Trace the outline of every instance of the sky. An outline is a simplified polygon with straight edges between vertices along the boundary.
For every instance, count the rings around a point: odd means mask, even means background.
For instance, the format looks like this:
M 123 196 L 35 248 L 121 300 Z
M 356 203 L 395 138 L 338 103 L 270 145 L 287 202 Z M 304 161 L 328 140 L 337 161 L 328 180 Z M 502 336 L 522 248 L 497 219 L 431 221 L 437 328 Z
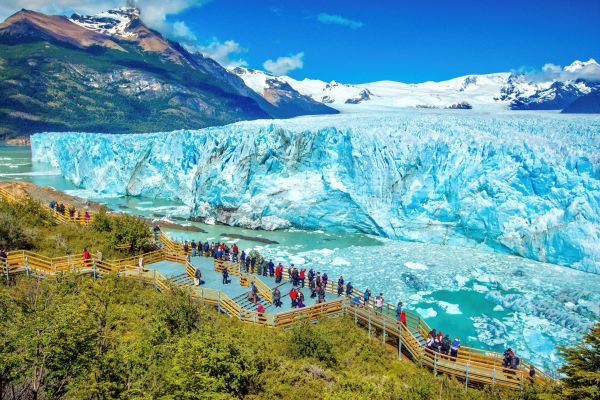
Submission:
M 270 71 L 275 74 L 286 74 L 298 79 L 309 78 L 355 83 L 389 80 L 408 82 L 438 81 L 464 75 L 512 71 L 541 71 L 545 65 L 564 66 L 575 60 L 600 59 L 600 0 L 509 0 L 499 1 L 477 0 L 366 1 L 312 0 L 295 1 L 255 0 L 137 0 L 144 21 L 164 34 L 208 55 L 227 66 L 241 65 Z M 124 4 L 125 0 L 1 0 L 0 17 L 5 18 L 22 7 L 55 14 L 68 14 L 74 11 L 90 13 Z

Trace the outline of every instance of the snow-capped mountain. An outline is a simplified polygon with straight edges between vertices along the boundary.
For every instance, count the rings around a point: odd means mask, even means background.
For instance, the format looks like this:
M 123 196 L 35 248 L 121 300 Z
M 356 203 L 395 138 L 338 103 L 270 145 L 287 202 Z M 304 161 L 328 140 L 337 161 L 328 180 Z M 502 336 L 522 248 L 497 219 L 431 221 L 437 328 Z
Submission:
M 104 35 L 115 36 L 126 39 L 136 37 L 135 33 L 128 29 L 133 22 L 139 19 L 140 13 L 137 8 L 129 7 L 120 7 L 122 8 L 113 9 L 91 16 L 86 16 L 74 14 L 68 19 L 72 22 L 89 30 L 97 32 Z
M 536 79 L 525 74 L 503 73 L 464 76 L 444 81 L 413 84 L 391 81 L 383 81 L 361 84 L 346 84 L 335 81 L 328 82 L 312 79 L 297 80 L 287 76 L 275 77 L 265 72 L 254 70 L 249 74 L 247 69 L 237 68 L 232 71 L 242 78 L 246 84 L 261 96 L 268 87 L 268 83 L 274 80 L 287 83 L 294 90 L 317 101 L 345 112 L 369 109 L 413 107 L 426 108 L 457 108 L 456 105 L 467 103 L 475 108 L 530 109 L 561 110 L 577 99 L 594 91 L 600 87 L 597 82 L 576 78 L 577 74 L 583 70 L 600 69 L 600 65 L 592 58 L 588 61 L 576 61 L 562 70 L 565 74 L 564 80 L 548 79 L 544 80 Z

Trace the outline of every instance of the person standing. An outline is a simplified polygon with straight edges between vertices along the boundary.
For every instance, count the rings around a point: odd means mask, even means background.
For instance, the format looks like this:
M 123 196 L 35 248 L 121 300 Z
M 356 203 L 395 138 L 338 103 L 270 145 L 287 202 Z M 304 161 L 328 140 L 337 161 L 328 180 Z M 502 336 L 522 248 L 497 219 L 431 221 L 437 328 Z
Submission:
M 257 307 L 258 320 L 259 322 L 263 322 L 265 321 L 264 314 L 265 310 L 263 305 L 261 304 L 263 303 L 259 303 Z
M 201 284 L 201 280 L 202 276 L 201 272 L 199 268 L 196 268 L 194 274 L 194 282 L 195 286 L 200 286 Z
M 280 307 L 282 306 L 281 299 L 281 294 L 279 289 L 277 288 L 276 287 L 273 291 L 273 303 L 275 306 L 276 307 Z
M 347 297 L 351 297 L 353 292 L 353 286 L 350 281 L 346 285 L 346 295 Z
M 289 293 L 289 296 L 291 300 L 291 306 L 292 308 L 296 308 L 297 304 L 297 299 L 296 301 L 297 296 L 297 292 L 296 292 L 295 288 L 292 287 Z
M 307 269 L 304 268 L 300 269 L 298 276 L 300 283 L 301 288 L 304 288 L 305 284 L 305 276 L 306 270 Z
M 192 239 L 191 244 L 191 256 L 194 257 L 198 254 L 196 252 L 197 250 L 197 245 L 194 239 L 193 241 Z
M 403 304 L 402 301 L 399 301 L 398 303 L 395 311 L 396 311 L 398 321 L 400 321 L 401 317 Z
M 455 337 L 454 342 L 453 340 L 452 345 L 450 351 L 450 356 L 454 358 L 455 358 L 458 356 L 458 352 L 460 348 L 460 342 L 458 337 Z
M 83 257 L 84 267 L 88 268 L 90 263 L 91 257 L 91 255 L 87 248 L 84 248 L 83 253 Z
M 223 283 L 224 285 L 229 283 L 229 278 L 228 280 L 229 274 L 227 268 L 228 267 L 224 267 L 222 272 L 223 278 Z

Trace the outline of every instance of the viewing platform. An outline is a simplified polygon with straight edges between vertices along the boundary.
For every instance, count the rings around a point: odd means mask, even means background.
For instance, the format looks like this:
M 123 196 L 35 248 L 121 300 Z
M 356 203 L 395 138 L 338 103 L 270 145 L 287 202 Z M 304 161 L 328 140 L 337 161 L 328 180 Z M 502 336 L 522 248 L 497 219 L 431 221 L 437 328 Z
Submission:
M 257 324 L 272 329 L 286 328 L 300 321 L 317 321 L 323 318 L 350 317 L 357 324 L 367 329 L 371 338 L 381 340 L 382 344 L 395 348 L 399 359 L 404 356 L 430 369 L 436 374 L 443 373 L 461 379 L 467 385 L 496 384 L 510 389 L 521 390 L 528 384 L 530 363 L 522 359 L 517 369 L 512 370 L 502 366 L 503 355 L 495 352 L 465 346 L 461 346 L 456 357 L 431 350 L 425 346 L 427 336 L 431 329 L 417 313 L 406 310 L 406 325 L 399 321 L 393 305 L 385 303 L 381 309 L 377 309 L 372 298 L 367 303 L 355 299 L 363 299 L 363 293 L 355 288 L 351 296 L 338 295 L 336 283 L 328 280 L 324 302 L 314 304 L 315 300 L 310 298 L 308 288 L 300 289 L 304 292 L 306 306 L 302 308 L 292 308 L 289 293 L 294 286 L 290 280 L 287 271 L 283 271 L 282 282 L 276 282 L 275 278 L 245 271 L 237 262 L 224 261 L 204 256 L 191 257 L 184 250 L 183 245 L 160 232 L 155 240 L 158 250 L 140 255 L 115 260 L 83 259 L 82 255 L 50 258 L 28 251 L 11 251 L 4 262 L 0 262 L 0 273 L 9 281 L 13 275 L 22 274 L 40 278 L 70 273 L 86 274 L 98 279 L 110 274 L 144 281 L 162 291 L 177 289 L 189 291 L 190 295 L 202 303 L 216 307 L 219 311 L 244 322 Z M 543 385 L 552 379 L 536 367 L 535 381 Z M 258 300 L 256 304 L 250 300 L 249 292 L 251 283 L 257 288 Z M 273 301 L 273 291 L 276 287 L 281 293 L 281 307 L 276 307 Z M 196 269 L 202 273 L 202 283 L 198 286 L 193 284 Z M 229 270 L 228 283 L 224 283 L 222 271 L 225 266 Z M 0 196 L 9 201 L 16 201 L 1 192 Z M 56 220 L 61 223 L 81 223 L 78 221 Z M 264 308 L 264 312 L 257 312 L 259 302 Z

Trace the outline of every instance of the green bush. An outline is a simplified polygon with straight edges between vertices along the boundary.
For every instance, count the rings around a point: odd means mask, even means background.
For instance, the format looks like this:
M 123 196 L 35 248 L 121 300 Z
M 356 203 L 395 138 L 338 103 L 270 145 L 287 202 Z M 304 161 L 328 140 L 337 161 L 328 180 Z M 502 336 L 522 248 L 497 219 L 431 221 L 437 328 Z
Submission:
M 599 322 L 584 335 L 582 342 L 570 347 L 559 347 L 559 354 L 565 359 L 565 364 L 559 368 L 559 372 L 565 374 L 563 392 L 563 397 L 567 399 L 589 399 L 596 400 L 600 399 L 600 322 Z
M 290 354 L 296 357 L 311 357 L 323 362 L 330 367 L 336 363 L 336 357 L 331 343 L 327 337 L 320 334 L 309 322 L 295 325 L 291 333 L 288 338 L 288 347 Z

